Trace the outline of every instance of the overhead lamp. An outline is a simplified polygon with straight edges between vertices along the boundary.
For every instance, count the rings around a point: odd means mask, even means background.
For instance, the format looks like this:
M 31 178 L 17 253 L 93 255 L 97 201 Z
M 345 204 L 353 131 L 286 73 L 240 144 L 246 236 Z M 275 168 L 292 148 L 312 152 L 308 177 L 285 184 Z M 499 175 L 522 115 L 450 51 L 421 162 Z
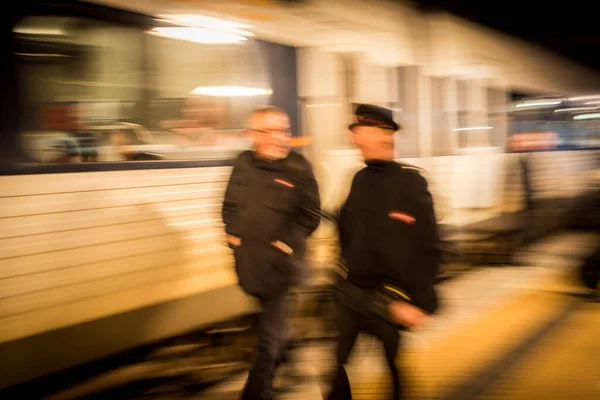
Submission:
M 600 117 L 600 113 L 592 113 L 588 114 L 584 114 L 573 116 L 574 120 L 580 120 L 599 119 Z
M 176 24 L 184 26 L 202 28 L 233 34 L 246 37 L 256 36 L 248 30 L 251 26 L 230 21 L 199 15 L 166 15 L 161 18 Z
M 455 131 L 467 131 L 484 130 L 489 130 L 494 128 L 490 126 L 483 126 L 481 127 L 474 127 L 456 128 L 452 130 Z
M 208 28 L 215 29 L 248 29 L 252 27 L 249 25 L 239 23 L 206 16 L 200 15 L 166 15 L 162 18 L 168 19 L 185 24 L 191 26 L 195 26 Z
M 67 55 L 52 53 L 15 53 L 15 55 L 25 57 L 36 57 L 55 58 L 69 58 L 69 56 Z
M 598 107 L 572 107 L 574 108 L 570 108 L 558 109 L 553 112 L 571 112 L 584 111 L 588 111 L 598 109 Z
M 530 107 L 544 106 L 557 105 L 562 103 L 562 101 L 543 101 L 545 102 L 541 102 L 525 103 L 517 104 L 515 107 L 517 108 Z
M 206 44 L 224 44 L 235 43 L 247 40 L 244 36 L 234 34 L 225 32 L 221 32 L 203 28 L 191 27 L 157 27 L 148 32 L 157 36 L 174 39 Z
M 65 35 L 65 31 L 63 29 L 57 28 L 28 27 L 26 26 L 21 27 L 16 26 L 13 30 L 14 33 L 26 35 L 54 36 L 58 36 Z
M 247 87 L 229 86 L 215 86 L 211 87 L 198 87 L 193 90 L 190 94 L 197 95 L 220 97 L 240 97 L 261 96 L 270 95 L 274 92 L 270 89 L 252 88 Z
M 580 101 L 587 100 L 600 99 L 600 95 L 588 95 L 586 96 L 582 96 L 574 97 L 567 99 L 570 101 Z

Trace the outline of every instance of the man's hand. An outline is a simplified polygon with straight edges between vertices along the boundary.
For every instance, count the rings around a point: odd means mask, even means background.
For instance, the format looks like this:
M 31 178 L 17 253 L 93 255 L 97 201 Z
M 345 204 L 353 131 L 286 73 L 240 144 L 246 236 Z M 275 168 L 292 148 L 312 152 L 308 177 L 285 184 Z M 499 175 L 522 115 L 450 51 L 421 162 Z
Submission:
M 394 321 L 408 328 L 417 328 L 427 321 L 429 317 L 424 311 L 408 303 L 401 301 L 391 302 L 389 306 L 391 316 Z
M 293 249 L 284 243 L 280 241 L 274 241 L 276 242 L 272 242 L 271 245 L 277 248 L 283 252 L 289 255 L 292 255 L 293 253 Z
M 227 241 L 230 245 L 234 247 L 238 247 L 241 246 L 242 242 L 242 240 L 238 237 L 231 235 L 227 235 Z

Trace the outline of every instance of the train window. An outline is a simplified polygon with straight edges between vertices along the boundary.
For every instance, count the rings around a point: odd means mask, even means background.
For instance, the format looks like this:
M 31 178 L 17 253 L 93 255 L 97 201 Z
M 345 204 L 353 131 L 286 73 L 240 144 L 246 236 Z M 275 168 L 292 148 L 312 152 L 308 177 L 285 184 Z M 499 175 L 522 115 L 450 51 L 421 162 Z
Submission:
M 563 115 L 563 113 L 554 113 L 554 109 L 544 113 L 536 112 L 516 112 L 512 114 L 510 129 L 510 136 L 516 136 L 523 137 L 527 136 L 548 138 L 551 142 L 547 143 L 536 142 L 539 148 L 532 148 L 533 150 L 566 149 L 572 150 L 598 148 L 600 145 L 600 119 L 584 121 L 574 120 L 572 115 Z
M 17 59 L 20 93 L 20 123 L 22 143 L 27 153 L 36 160 L 46 162 L 112 161 L 109 147 L 111 130 L 100 127 L 118 124 L 125 121 L 136 123 L 139 117 L 135 113 L 136 106 L 143 100 L 142 45 L 143 36 L 141 31 L 131 28 L 88 19 L 38 16 L 25 18 L 14 29 L 17 46 Z
M 549 101 L 539 97 L 523 98 L 514 99 L 510 113 L 511 121 L 509 127 L 509 134 L 517 138 L 511 138 L 511 143 L 517 143 L 528 148 L 528 150 L 558 150 L 598 149 L 600 145 L 600 114 L 594 101 L 588 101 L 599 96 L 588 96 L 590 97 L 564 99 Z M 523 107 L 522 102 L 531 102 L 531 106 Z M 527 142 L 522 138 L 528 138 Z
M 155 141 L 170 146 L 169 158 L 212 157 L 225 157 L 248 147 L 250 143 L 243 130 L 248 113 L 257 106 L 269 102 L 270 90 L 270 78 L 258 44 L 251 40 L 236 41 L 224 38 L 224 43 L 202 43 L 149 33 L 147 37 L 149 67 L 148 81 L 153 90 L 150 94 L 148 126 L 155 133 Z
M 144 30 L 135 27 L 76 17 L 31 16 L 22 20 L 14 29 L 19 84 L 20 136 L 23 149 L 33 160 L 51 163 L 68 163 L 231 158 L 251 144 L 243 129 L 245 119 L 252 108 L 269 102 L 270 91 L 269 76 L 256 43 L 243 37 L 195 28 L 160 26 Z

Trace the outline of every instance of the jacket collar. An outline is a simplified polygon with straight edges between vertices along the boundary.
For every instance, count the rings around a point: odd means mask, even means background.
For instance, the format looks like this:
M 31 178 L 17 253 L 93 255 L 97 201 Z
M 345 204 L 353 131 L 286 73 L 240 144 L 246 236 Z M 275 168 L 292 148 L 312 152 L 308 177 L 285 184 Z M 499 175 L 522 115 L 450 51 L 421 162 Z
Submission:
M 259 157 L 254 151 L 252 152 L 253 158 L 252 163 L 257 168 L 269 171 L 281 171 L 284 165 L 287 158 L 278 160 L 270 160 Z

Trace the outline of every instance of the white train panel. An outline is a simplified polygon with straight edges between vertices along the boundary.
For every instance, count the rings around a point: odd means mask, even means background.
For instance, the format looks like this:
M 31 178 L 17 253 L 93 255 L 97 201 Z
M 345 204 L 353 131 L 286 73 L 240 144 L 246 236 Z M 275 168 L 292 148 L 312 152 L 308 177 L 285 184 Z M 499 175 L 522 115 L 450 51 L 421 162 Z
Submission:
M 0 214 L 4 221 L 0 233 L 0 342 L 11 340 L 155 304 L 223 286 L 236 284 L 230 251 L 225 245 L 220 210 L 230 167 L 165 170 L 145 170 L 26 176 L 1 177 Z

